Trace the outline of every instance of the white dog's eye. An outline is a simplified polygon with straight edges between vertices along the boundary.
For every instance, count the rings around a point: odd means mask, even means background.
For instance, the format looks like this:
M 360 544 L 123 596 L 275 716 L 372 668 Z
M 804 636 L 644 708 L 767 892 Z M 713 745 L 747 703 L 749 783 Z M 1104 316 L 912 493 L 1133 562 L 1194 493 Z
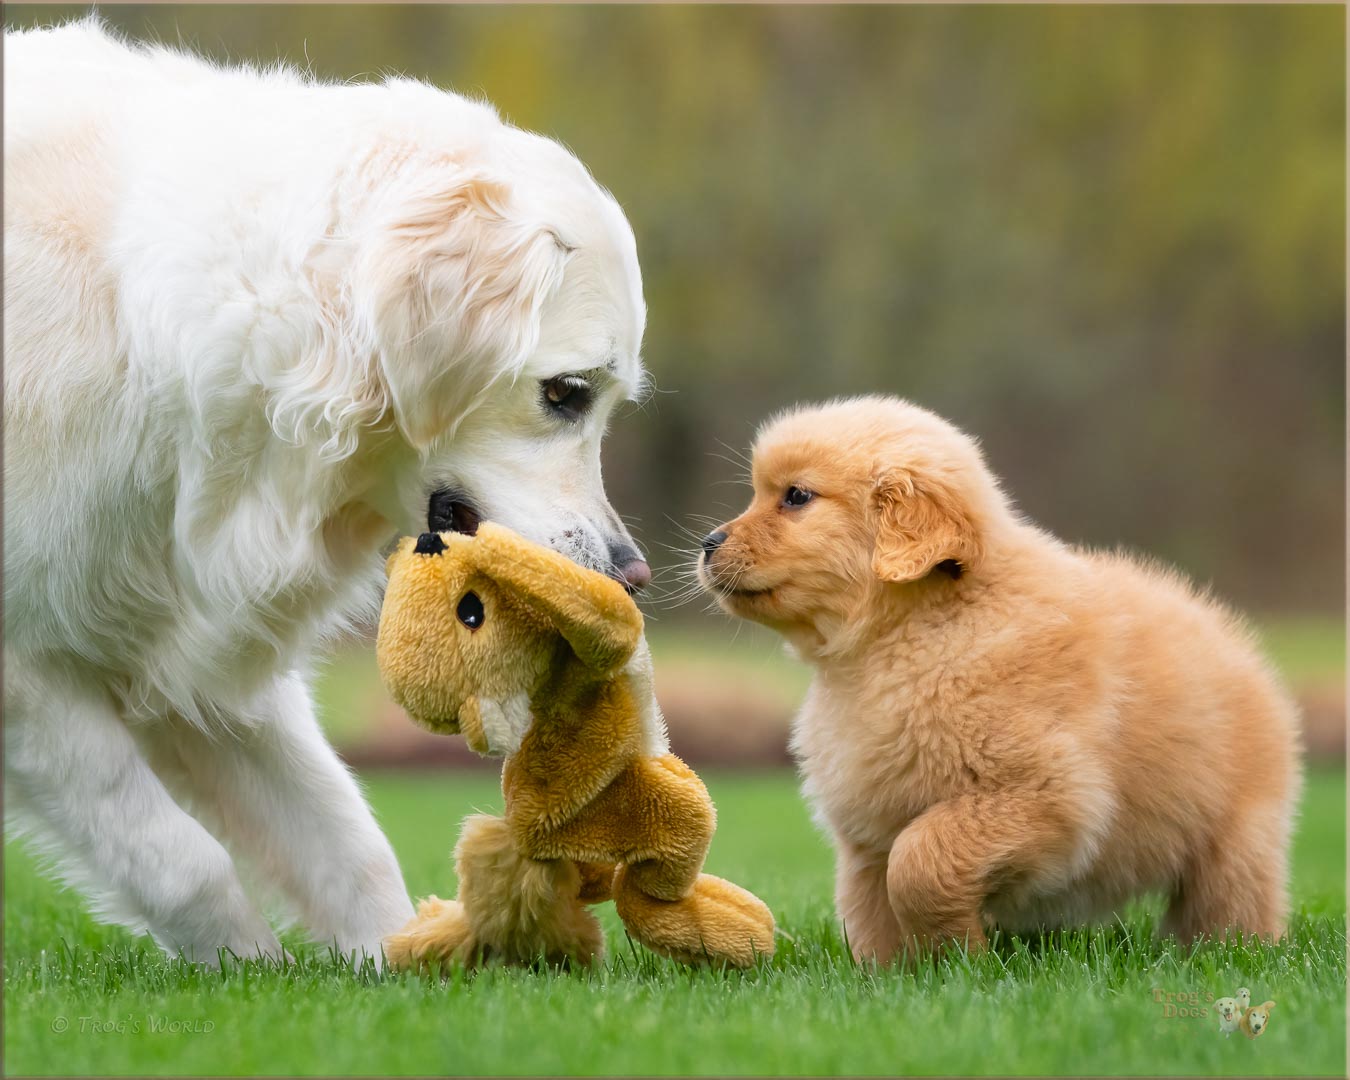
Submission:
M 593 391 L 586 379 L 577 375 L 563 375 L 541 383 L 544 404 L 549 411 L 568 421 L 580 419 L 590 408 L 593 397 Z

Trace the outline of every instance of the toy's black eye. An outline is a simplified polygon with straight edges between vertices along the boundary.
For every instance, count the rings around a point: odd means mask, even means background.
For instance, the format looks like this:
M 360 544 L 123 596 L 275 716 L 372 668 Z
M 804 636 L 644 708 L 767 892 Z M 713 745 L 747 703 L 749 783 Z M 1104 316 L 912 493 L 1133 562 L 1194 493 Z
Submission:
M 814 497 L 813 493 L 805 489 L 796 486 L 792 486 L 787 489 L 783 499 L 783 505 L 789 507 L 802 507 Z
M 542 381 L 541 386 L 544 404 L 550 412 L 567 421 L 579 420 L 590 408 L 593 397 L 593 391 L 586 379 L 578 375 L 564 375 L 553 379 Z
M 471 630 L 476 630 L 482 626 L 485 620 L 485 613 L 483 605 L 479 597 L 474 592 L 468 592 L 461 599 L 457 607 L 456 613 L 459 621 Z

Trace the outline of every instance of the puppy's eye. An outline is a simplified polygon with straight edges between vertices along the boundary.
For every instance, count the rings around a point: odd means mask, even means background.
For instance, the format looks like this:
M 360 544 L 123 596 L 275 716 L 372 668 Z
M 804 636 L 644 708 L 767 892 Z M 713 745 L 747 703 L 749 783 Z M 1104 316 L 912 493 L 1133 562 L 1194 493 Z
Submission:
M 541 386 L 543 403 L 549 412 L 567 421 L 579 420 L 590 408 L 593 398 L 593 389 L 583 377 L 576 375 L 564 375 L 553 379 L 542 381 Z
M 795 508 L 803 506 L 814 497 L 814 493 L 797 486 L 791 486 L 786 490 L 783 500 L 783 506 Z
M 485 618 L 484 607 L 479 597 L 474 592 L 468 592 L 460 600 L 456 610 L 456 614 L 460 622 L 472 631 L 476 630 L 484 624 Z

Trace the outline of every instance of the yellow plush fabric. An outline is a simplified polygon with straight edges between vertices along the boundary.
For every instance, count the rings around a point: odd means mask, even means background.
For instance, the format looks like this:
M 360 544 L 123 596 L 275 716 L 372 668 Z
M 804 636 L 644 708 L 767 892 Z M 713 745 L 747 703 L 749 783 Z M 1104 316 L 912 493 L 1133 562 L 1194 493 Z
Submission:
M 713 962 L 745 967 L 774 952 L 774 918 L 757 896 L 701 870 L 715 826 L 714 807 L 699 777 L 674 755 L 654 751 L 642 717 L 656 714 L 641 667 L 642 615 L 620 584 L 486 522 L 473 537 L 449 533 L 402 542 L 388 562 L 389 579 L 376 652 L 390 694 L 419 722 L 436 732 L 462 732 L 475 751 L 503 755 L 504 818 L 478 815 L 466 820 L 455 852 L 460 891 L 455 901 L 427 898 L 407 927 L 385 940 L 386 956 L 397 967 L 426 967 L 438 963 L 589 963 L 603 953 L 599 925 L 585 906 L 612 898 L 630 936 L 655 951 L 686 963 Z

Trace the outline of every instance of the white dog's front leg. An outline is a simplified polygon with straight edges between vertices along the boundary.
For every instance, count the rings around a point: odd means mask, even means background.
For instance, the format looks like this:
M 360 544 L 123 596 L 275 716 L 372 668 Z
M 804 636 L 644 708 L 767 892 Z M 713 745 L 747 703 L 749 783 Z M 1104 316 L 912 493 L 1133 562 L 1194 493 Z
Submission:
M 6 674 L 5 762 L 7 824 L 32 835 L 70 881 L 92 896 L 96 909 L 112 921 L 149 932 L 167 952 L 215 965 L 222 946 L 242 957 L 280 954 L 279 941 L 243 889 L 229 854 L 209 832 L 173 800 L 142 754 L 119 715 L 95 688 L 78 686 L 68 679 L 46 679 L 12 667 Z
M 381 940 L 410 921 L 413 911 L 393 849 L 378 826 L 356 782 L 326 740 L 318 724 L 307 687 L 296 673 L 281 676 L 254 704 L 237 738 L 213 740 L 192 729 L 179 728 L 176 735 L 180 757 L 192 776 L 194 785 L 215 803 L 233 849 L 256 864 L 295 904 L 312 937 L 360 960 L 363 954 L 382 962 Z

